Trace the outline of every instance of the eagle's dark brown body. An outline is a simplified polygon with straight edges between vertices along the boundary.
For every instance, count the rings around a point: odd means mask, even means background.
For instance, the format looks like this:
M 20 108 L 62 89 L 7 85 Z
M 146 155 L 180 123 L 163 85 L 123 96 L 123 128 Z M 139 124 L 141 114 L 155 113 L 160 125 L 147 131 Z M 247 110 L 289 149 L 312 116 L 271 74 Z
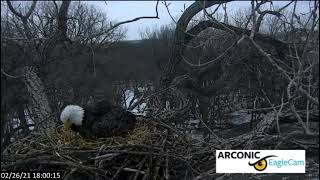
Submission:
M 127 111 L 120 107 L 113 105 L 107 101 L 100 101 L 100 102 L 90 105 L 84 108 L 84 117 L 81 126 L 76 126 L 74 123 L 71 127 L 72 130 L 80 133 L 81 136 L 87 138 L 101 138 L 115 136 L 124 136 L 128 134 L 128 132 L 134 129 L 136 121 L 135 115 Z

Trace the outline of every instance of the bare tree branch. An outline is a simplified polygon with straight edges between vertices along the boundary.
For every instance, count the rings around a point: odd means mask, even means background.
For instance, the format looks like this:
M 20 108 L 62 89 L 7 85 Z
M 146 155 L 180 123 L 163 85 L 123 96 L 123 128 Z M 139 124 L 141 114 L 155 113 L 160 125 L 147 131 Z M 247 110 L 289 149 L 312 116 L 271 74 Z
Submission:
M 11 75 L 7 73 L 2 69 L 4 68 L 1 68 L 1 73 L 7 77 L 12 78 L 14 78 L 15 79 L 24 77 L 24 75 L 21 75 L 17 76 Z
M 27 13 L 24 15 L 16 11 L 13 7 L 10 0 L 7 0 L 7 3 L 9 8 L 14 14 L 22 19 L 28 19 L 31 14 L 35 8 L 37 1 L 35 0 L 32 1 L 32 4 L 29 9 Z
M 158 8 L 159 0 L 157 0 L 155 11 L 156 11 L 156 15 L 154 16 L 143 16 L 139 17 L 129 20 L 124 21 L 117 23 L 116 24 L 111 26 L 105 33 L 105 34 L 109 34 L 112 30 L 120 26 L 121 25 L 137 21 L 143 19 L 159 19 L 158 14 Z M 103 42 L 107 37 L 107 36 L 101 41 Z

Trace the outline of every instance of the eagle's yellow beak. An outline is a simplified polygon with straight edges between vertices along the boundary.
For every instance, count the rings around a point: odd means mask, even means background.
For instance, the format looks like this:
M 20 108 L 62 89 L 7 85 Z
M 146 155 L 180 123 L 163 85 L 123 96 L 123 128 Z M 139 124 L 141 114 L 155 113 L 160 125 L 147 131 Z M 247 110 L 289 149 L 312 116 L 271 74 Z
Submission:
M 68 120 L 64 122 L 64 131 L 70 131 L 71 127 L 72 124 L 70 120 Z

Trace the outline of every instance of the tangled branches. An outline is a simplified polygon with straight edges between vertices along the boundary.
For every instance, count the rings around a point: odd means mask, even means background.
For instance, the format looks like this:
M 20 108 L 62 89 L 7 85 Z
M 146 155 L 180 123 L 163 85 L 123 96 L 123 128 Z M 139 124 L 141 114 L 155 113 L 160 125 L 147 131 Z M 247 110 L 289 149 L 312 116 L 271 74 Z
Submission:
M 139 133 L 146 137 L 141 141 L 130 141 L 131 135 L 125 136 L 126 142 L 109 141 L 97 139 L 94 144 L 87 140 L 84 140 L 71 143 L 60 138 L 62 136 L 53 136 L 57 139 L 55 139 L 42 135 L 33 135 L 27 138 L 23 139 L 9 147 L 3 156 L 3 160 L 1 166 L 2 170 L 57 170 L 62 171 L 64 179 L 122 179 L 125 177 L 127 179 L 174 179 L 182 177 L 194 177 L 215 166 L 214 159 L 213 149 L 200 152 L 198 147 L 186 142 L 174 133 L 169 132 L 164 126 L 144 119 L 146 124 L 145 128 L 140 128 Z
M 216 135 L 214 130 L 207 126 L 209 133 L 213 135 L 208 141 L 204 141 L 203 138 L 195 138 L 193 133 L 187 133 L 179 128 L 177 123 L 185 123 L 188 117 L 188 113 L 190 109 L 189 101 L 187 97 L 187 93 L 180 91 L 183 80 L 176 79 L 173 84 L 166 92 L 167 97 L 171 97 L 170 104 L 163 109 L 158 107 L 161 103 L 154 103 L 154 111 L 147 117 L 138 117 L 139 123 L 136 129 L 125 137 L 115 137 L 93 141 L 86 140 L 76 135 L 72 136 L 72 139 L 66 139 L 61 132 L 57 132 L 51 136 L 35 135 L 22 139 L 18 142 L 10 146 L 3 155 L 3 160 L 0 167 L 4 170 L 58 170 L 63 172 L 63 179 L 128 179 L 132 180 L 141 179 L 195 179 L 216 178 L 224 175 L 215 173 L 215 150 L 220 149 L 280 149 L 303 148 L 312 153 L 319 149 L 318 143 L 313 136 L 306 140 L 300 131 L 287 137 L 282 137 L 272 133 L 275 119 L 268 116 L 259 122 L 254 130 L 235 137 L 228 138 Z M 155 101 L 159 101 L 155 97 Z

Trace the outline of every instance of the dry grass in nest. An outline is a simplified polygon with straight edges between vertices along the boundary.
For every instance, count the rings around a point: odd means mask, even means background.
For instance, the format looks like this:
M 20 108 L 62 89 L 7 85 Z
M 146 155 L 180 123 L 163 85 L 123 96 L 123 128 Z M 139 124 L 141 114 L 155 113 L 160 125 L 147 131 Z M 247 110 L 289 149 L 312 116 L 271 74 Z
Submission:
M 26 171 L 41 170 L 45 171 L 50 170 L 54 170 L 63 171 L 63 179 L 149 179 L 180 179 L 180 177 L 193 176 L 213 168 L 214 163 L 201 153 L 193 156 L 192 152 L 198 153 L 199 149 L 191 145 L 186 143 L 175 133 L 169 133 L 169 130 L 162 127 L 171 127 L 166 125 L 161 126 L 149 121 L 142 121 L 137 124 L 135 129 L 125 137 L 118 137 L 102 138 L 94 140 L 86 139 L 82 138 L 79 134 L 71 132 L 63 132 L 60 127 L 58 132 L 47 135 L 33 135 L 20 140 L 9 147 L 7 152 L 3 156 L 4 161 L 0 162 L 2 170 L 15 170 Z M 206 162 L 204 169 L 200 162 Z
M 46 135 L 33 135 L 26 138 L 20 140 L 12 144 L 7 148 L 10 153 L 15 154 L 25 154 L 29 152 L 40 151 L 44 151 L 52 149 L 93 149 L 101 147 L 103 145 L 110 146 L 114 145 L 129 144 L 131 145 L 143 143 L 146 139 L 149 131 L 147 125 L 143 123 L 138 123 L 133 131 L 129 132 L 127 136 L 121 137 L 123 136 L 117 136 L 105 138 L 92 139 L 88 139 L 84 138 L 78 133 L 70 131 L 63 131 L 61 127 L 56 132 Z

